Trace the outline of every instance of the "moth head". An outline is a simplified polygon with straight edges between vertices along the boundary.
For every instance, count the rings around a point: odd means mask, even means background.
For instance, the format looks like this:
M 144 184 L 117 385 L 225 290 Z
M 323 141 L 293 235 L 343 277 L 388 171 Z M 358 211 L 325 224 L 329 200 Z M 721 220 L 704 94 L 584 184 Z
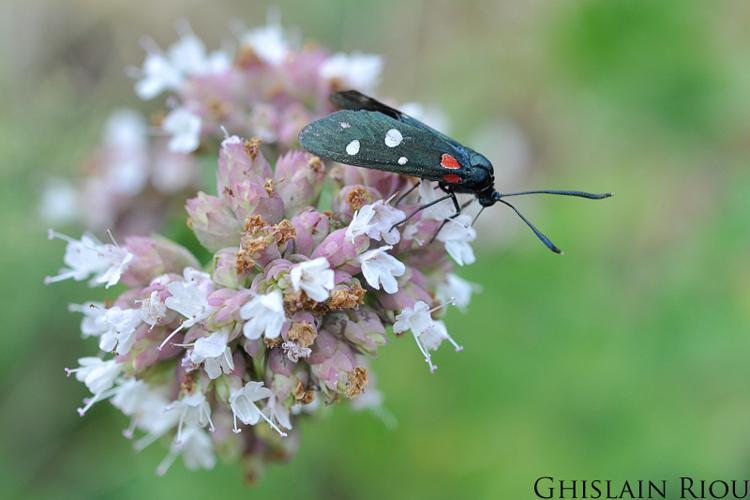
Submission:
M 478 168 L 484 170 L 490 174 L 494 173 L 492 164 L 485 156 L 479 153 L 474 153 L 470 159 L 470 163 L 472 168 Z

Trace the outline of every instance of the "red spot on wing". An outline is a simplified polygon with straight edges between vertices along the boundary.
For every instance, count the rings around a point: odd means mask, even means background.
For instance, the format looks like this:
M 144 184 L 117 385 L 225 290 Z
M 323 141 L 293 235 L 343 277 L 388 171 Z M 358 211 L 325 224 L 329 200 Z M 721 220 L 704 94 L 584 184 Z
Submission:
M 441 157 L 441 161 L 440 165 L 444 168 L 453 170 L 458 169 L 461 167 L 460 163 L 452 156 L 444 152 Z
M 452 184 L 459 183 L 461 180 L 460 176 L 456 174 L 447 174 L 443 176 L 444 181 L 450 184 Z

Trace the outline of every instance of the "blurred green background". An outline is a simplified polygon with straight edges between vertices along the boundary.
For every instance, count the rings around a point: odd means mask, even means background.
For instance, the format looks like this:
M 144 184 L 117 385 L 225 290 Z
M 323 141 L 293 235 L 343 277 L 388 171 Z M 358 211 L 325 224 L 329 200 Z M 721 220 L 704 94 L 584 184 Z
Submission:
M 166 450 L 154 445 L 138 456 L 120 433 L 127 420 L 105 404 L 80 419 L 75 411 L 86 389 L 62 373 L 93 346 L 78 337 L 78 317 L 66 312 L 66 305 L 102 293 L 71 282 L 45 288 L 41 280 L 60 266 L 63 246 L 46 241 L 46 228 L 37 218 L 38 196 L 47 175 L 73 176 L 98 140 L 107 113 L 123 105 L 148 108 L 138 101 L 122 68 L 142 62 L 139 36 L 149 34 L 164 46 L 175 40 L 174 20 L 185 17 L 210 47 L 227 37 L 229 19 L 238 18 L 250 26 L 264 23 L 268 6 L 265 2 L 96 1 L 8 0 L 0 5 L 0 211 L 2 279 L 0 354 L 0 481 L 4 498 L 365 498 L 533 498 L 532 481 L 543 474 L 560 478 L 667 479 L 685 475 L 708 478 L 744 478 L 750 469 L 750 231 L 750 62 L 749 4 L 741 0 L 721 2 L 628 0 L 559 2 L 531 1 L 279 1 L 284 23 L 334 49 L 376 51 L 387 59 L 381 95 L 438 104 L 449 115 L 455 138 L 468 141 L 486 123 L 502 120 L 524 133 L 529 162 L 521 179 L 503 188 L 552 187 L 616 191 L 617 197 L 598 203 L 560 199 L 528 200 L 522 204 L 567 254 L 560 258 L 549 253 L 505 210 L 495 207 L 477 245 L 478 262 L 460 273 L 483 287 L 465 316 L 453 311 L 447 325 L 466 350 L 457 355 L 447 348 L 436 355 L 440 370 L 431 377 L 410 339 L 393 340 L 373 363 L 388 407 L 400 424 L 390 431 L 377 418 L 336 405 L 324 418 L 304 423 L 301 449 L 290 464 L 270 468 L 257 486 L 247 488 L 238 465 L 220 465 L 213 471 L 189 472 L 179 463 L 162 479 L 153 472 Z M 515 237 L 498 242 L 498 227 Z

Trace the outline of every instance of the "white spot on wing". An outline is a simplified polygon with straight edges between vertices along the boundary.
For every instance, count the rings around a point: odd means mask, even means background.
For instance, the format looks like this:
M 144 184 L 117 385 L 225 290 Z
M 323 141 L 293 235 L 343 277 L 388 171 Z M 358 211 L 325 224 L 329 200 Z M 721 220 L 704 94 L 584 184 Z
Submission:
M 403 137 L 401 133 L 397 129 L 393 128 L 387 131 L 385 137 L 385 142 L 386 146 L 393 148 L 401 144 Z
M 346 151 L 348 155 L 353 156 L 357 154 L 359 152 L 360 148 L 360 144 L 359 140 L 352 140 L 346 147 Z
M 346 122 L 340 122 L 340 125 L 342 129 L 347 129 L 351 127 L 350 123 Z
M 398 159 L 398 164 L 400 165 L 404 165 L 408 162 L 408 158 L 404 156 L 403 156 Z

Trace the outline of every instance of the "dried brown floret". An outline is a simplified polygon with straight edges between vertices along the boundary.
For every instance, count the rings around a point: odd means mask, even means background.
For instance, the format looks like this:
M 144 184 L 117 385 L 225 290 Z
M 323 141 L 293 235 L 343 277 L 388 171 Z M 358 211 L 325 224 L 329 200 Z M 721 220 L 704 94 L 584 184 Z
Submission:
M 209 112 L 214 118 L 218 120 L 222 120 L 226 118 L 229 114 L 229 109 L 226 103 L 216 98 L 209 97 L 207 100 L 207 105 Z
M 253 48 L 248 45 L 243 45 L 239 50 L 235 59 L 234 64 L 238 67 L 246 69 L 255 65 L 261 64 L 262 61 Z
M 288 242 L 296 237 L 296 230 L 292 223 L 289 220 L 285 219 L 275 225 L 272 233 L 277 245 L 281 246 Z
M 365 289 L 356 282 L 352 287 L 340 288 L 333 291 L 329 300 L 328 305 L 330 309 L 335 311 L 340 310 L 357 309 L 360 305 L 364 303 Z
M 247 234 L 255 234 L 255 232 L 267 226 L 267 224 L 264 220 L 261 215 L 250 215 L 246 218 L 243 229 L 243 232 Z
M 361 185 L 357 185 L 346 194 L 345 199 L 346 202 L 353 212 L 361 209 L 365 205 L 369 203 L 367 190 Z
M 264 184 L 264 188 L 267 193 L 269 197 L 274 195 L 274 183 L 273 179 L 269 178 L 267 178 Z
M 246 154 L 253 160 L 255 160 L 257 156 L 260 151 L 260 146 L 262 142 L 260 138 L 254 137 L 249 140 L 245 140 L 243 144 L 243 148 Z
M 368 382 L 368 371 L 363 367 L 356 367 L 349 373 L 345 388 L 345 394 L 347 398 L 351 399 L 357 396 L 363 392 Z
M 198 376 L 198 372 L 196 371 L 186 373 L 180 384 L 180 388 L 181 392 L 185 394 L 189 394 L 193 393 L 196 384 L 196 380 Z
M 309 159 L 308 163 L 308 167 L 309 167 L 316 173 L 320 173 L 324 171 L 325 169 L 322 160 L 317 156 L 313 156 Z
M 291 289 L 285 292 L 283 296 L 284 304 L 284 308 L 287 314 L 291 315 L 292 314 L 299 311 L 326 312 L 319 309 L 322 304 L 316 302 L 309 298 L 304 291 L 295 291 Z
M 249 252 L 241 248 L 236 255 L 236 263 L 235 267 L 237 274 L 242 274 L 251 271 L 254 267 L 256 263 L 251 252 Z
M 271 349 L 278 346 L 282 344 L 283 340 L 281 337 L 271 338 L 264 337 L 263 339 L 265 344 L 267 348 Z
M 303 404 L 310 404 L 314 399 L 314 392 L 312 389 L 306 388 L 302 382 L 298 381 L 293 393 L 295 400 L 300 402 Z
M 313 344 L 317 336 L 317 332 L 314 326 L 308 322 L 294 322 L 290 327 L 288 333 L 288 338 L 298 344 L 299 346 L 304 348 L 309 347 Z

